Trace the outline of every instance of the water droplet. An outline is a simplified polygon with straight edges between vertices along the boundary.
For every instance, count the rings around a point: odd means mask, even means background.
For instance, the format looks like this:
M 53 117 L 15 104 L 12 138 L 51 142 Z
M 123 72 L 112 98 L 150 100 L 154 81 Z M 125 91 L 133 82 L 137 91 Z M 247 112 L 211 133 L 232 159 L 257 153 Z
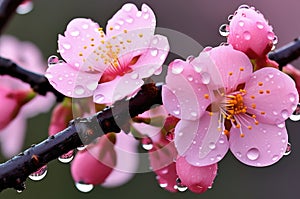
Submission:
M 78 95 L 83 95 L 85 91 L 84 92 L 84 87 L 79 85 L 78 84 L 75 88 L 75 94 Z
M 88 29 L 89 27 L 89 25 L 87 24 L 83 24 L 82 27 L 84 29 Z
M 191 116 L 196 117 L 197 117 L 198 113 L 197 115 L 197 112 L 191 112 Z
M 300 105 L 298 102 L 296 109 L 293 113 L 289 118 L 293 121 L 299 121 L 300 119 Z
M 59 62 L 59 58 L 57 56 L 53 55 L 49 57 L 48 60 L 48 66 L 50 66 L 54 64 L 57 64 Z
M 284 155 L 289 155 L 290 154 L 292 150 L 291 143 L 288 143 L 286 148 L 286 152 L 285 150 Z
M 245 31 L 243 34 L 244 39 L 246 40 L 250 40 L 251 39 L 251 35 L 249 31 Z
M 198 64 L 194 65 L 196 64 L 193 64 L 193 69 L 194 67 L 195 72 L 200 73 L 202 71 L 202 67 Z
M 85 149 L 86 147 L 87 146 L 83 145 L 79 147 L 77 147 L 78 152 L 79 151 L 81 151 Z
M 189 75 L 190 76 L 187 76 L 188 81 L 191 81 L 189 82 L 193 81 L 193 76 Z
M 245 22 L 241 20 L 241 21 L 238 22 L 239 26 L 243 27 L 245 24 Z
M 138 79 L 139 75 L 138 73 L 132 73 L 130 77 L 133 79 Z
M 123 9 L 127 12 L 130 12 L 132 8 L 132 4 L 126 4 L 121 8 Z
M 74 37 L 80 36 L 78 35 L 81 33 L 77 30 L 75 30 L 71 32 L 70 35 Z
M 74 151 L 72 150 L 67 153 L 59 157 L 58 160 L 63 163 L 68 163 L 72 161 L 74 157 Z
M 278 37 L 276 36 L 274 36 L 273 43 L 273 45 L 276 45 L 278 42 Z
M 288 110 L 285 109 L 281 111 L 281 114 L 284 119 L 287 119 L 289 116 Z
M 63 46 L 63 48 L 67 49 L 67 50 L 71 48 L 71 45 L 67 43 L 64 43 Z
M 167 140 L 171 142 L 172 141 L 174 140 L 175 135 L 174 134 L 174 130 L 167 132 L 166 137 Z
M 177 190 L 180 192 L 183 192 L 187 190 L 189 188 L 187 186 L 183 185 L 180 178 L 177 178 L 176 181 Z
M 168 183 L 161 183 L 158 185 L 162 188 L 166 188 L 168 185 Z
M 86 184 L 82 182 L 78 182 L 76 183 L 75 184 L 76 188 L 80 191 L 86 193 L 91 191 L 94 187 L 94 185 L 90 184 Z
M 238 7 L 240 8 L 237 9 L 249 9 L 251 7 L 245 4 L 242 5 Z
M 258 159 L 258 158 L 260 154 L 259 150 L 256 148 L 252 148 L 248 150 L 246 156 L 247 154 L 247 158 L 250 160 L 254 160 L 253 161 Z
M 212 50 L 213 48 L 214 47 L 208 46 L 206 47 L 201 51 L 204 52 L 208 52 Z
M 104 99 L 105 99 L 104 95 L 100 94 L 96 95 L 95 94 L 94 101 L 96 103 L 101 104 Z
M 191 55 L 187 57 L 186 61 L 190 63 L 190 62 L 194 60 L 195 58 L 195 57 Z
M 28 176 L 31 180 L 36 181 L 42 180 L 46 175 L 47 173 L 47 165 L 45 165 L 43 166 L 37 170 L 37 171 L 33 173 Z
M 224 144 L 225 142 L 223 138 L 222 137 L 219 141 L 220 144 Z
M 151 55 L 154 56 L 154 57 L 158 55 L 158 50 L 156 49 L 152 50 L 151 51 Z
M 176 115 L 179 115 L 180 113 L 180 111 L 179 110 L 175 110 L 172 112 Z
M 151 139 L 152 138 L 147 137 L 145 138 L 143 138 L 142 141 L 142 145 L 143 149 L 147 150 L 148 151 L 152 149 L 153 147 L 153 143 Z
M 26 14 L 32 11 L 33 9 L 33 2 L 30 0 L 26 0 L 18 6 L 16 10 L 17 13 L 22 15 L 25 14 Z
M 149 15 L 150 16 L 147 12 L 143 17 L 145 19 L 149 19 Z
M 171 70 L 173 74 L 179 74 L 183 72 L 184 68 L 184 67 L 181 63 L 177 62 L 176 64 L 175 61 L 172 65 L 172 69 Z
M 210 83 L 211 78 L 209 73 L 204 72 L 201 74 L 202 82 L 202 83 L 207 85 L 208 84 Z
M 216 148 L 216 144 L 214 142 L 210 142 L 209 144 L 209 148 L 212 150 L 214 150 Z
M 227 19 L 229 22 L 233 19 L 234 15 L 229 15 Z
M 273 32 L 269 31 L 267 34 L 267 38 L 272 41 L 273 41 L 275 36 Z
M 242 158 L 242 155 L 239 151 L 238 153 L 237 151 L 236 156 L 240 158 L 241 156 Z
M 229 34 L 229 25 L 227 24 L 222 24 L 219 29 L 219 32 L 221 36 L 227 37 Z
M 124 20 L 128 23 L 132 23 L 133 22 L 133 18 L 129 17 Z
M 140 11 L 139 11 L 136 13 L 136 17 L 141 17 L 142 16 L 142 12 Z
M 256 25 L 258 29 L 263 29 L 264 28 L 264 24 L 260 21 L 258 21 L 257 20 Z
M 272 158 L 273 162 L 274 161 L 278 160 L 279 156 L 278 155 L 274 155 Z
M 89 90 L 93 91 L 97 88 L 98 84 L 98 82 L 97 81 L 93 81 L 91 82 L 86 85 Z

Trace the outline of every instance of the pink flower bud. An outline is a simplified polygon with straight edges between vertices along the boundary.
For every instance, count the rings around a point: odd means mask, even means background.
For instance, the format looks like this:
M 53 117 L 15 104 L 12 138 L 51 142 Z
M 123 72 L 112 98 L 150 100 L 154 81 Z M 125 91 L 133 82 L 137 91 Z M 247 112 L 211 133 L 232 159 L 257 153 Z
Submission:
M 72 107 L 70 99 L 66 98 L 63 103 L 57 104 L 52 113 L 51 120 L 48 131 L 49 136 L 54 135 L 61 131 L 67 127 L 69 122 L 73 117 L 72 112 Z
M 247 54 L 250 59 L 255 59 L 265 57 L 270 50 L 272 49 L 273 45 L 277 43 L 277 38 L 273 32 L 273 28 L 269 25 L 264 16 L 253 8 L 245 8 L 245 6 L 239 8 L 235 13 L 235 14 L 231 20 L 229 26 L 229 34 L 227 39 L 228 43 L 232 45 L 235 49 L 243 52 Z
M 186 161 L 184 157 L 178 157 L 177 161 L 176 162 L 176 166 L 177 174 L 180 179 L 181 183 L 189 188 L 190 191 L 197 193 L 202 193 L 206 191 L 209 187 L 211 187 L 216 176 L 217 172 L 217 164 L 199 167 L 191 165 Z
M 116 164 L 116 153 L 114 149 L 114 145 L 116 141 L 114 134 L 107 134 L 99 138 L 96 144 L 91 144 L 84 150 L 77 153 L 71 165 L 71 173 L 73 178 L 75 182 L 81 182 L 87 184 L 99 185 L 103 183 L 112 171 Z
M 1 100 L 0 107 L 1 112 L 0 121 L 0 130 L 4 128 L 16 117 L 20 110 L 22 106 L 32 99 L 35 95 L 32 91 L 11 91 L 7 88 L 3 87 L 0 87 L 0 102 Z

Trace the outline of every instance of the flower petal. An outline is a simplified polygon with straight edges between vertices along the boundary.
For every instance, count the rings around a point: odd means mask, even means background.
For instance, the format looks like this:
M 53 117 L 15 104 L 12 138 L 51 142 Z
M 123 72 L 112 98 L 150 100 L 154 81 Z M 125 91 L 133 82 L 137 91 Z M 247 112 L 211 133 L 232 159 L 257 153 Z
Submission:
M 127 3 L 109 20 L 106 29 L 107 36 L 111 37 L 114 36 L 121 34 L 125 31 L 124 30 L 130 31 L 140 29 L 148 29 L 149 33 L 153 35 L 156 24 L 156 21 L 154 13 L 150 7 L 145 4 L 142 5 L 142 8 L 140 12 L 137 7 L 133 4 L 131 3 Z
M 123 98 L 128 96 L 132 94 L 139 88 L 144 84 L 143 80 L 139 79 L 132 78 L 132 75 L 133 74 L 129 73 L 123 76 L 117 76 L 114 80 L 107 82 L 99 84 L 94 93 L 94 102 L 97 103 L 103 104 L 104 103 L 112 103 Z
M 95 67 L 103 65 L 104 64 L 100 62 L 94 57 L 93 51 L 97 48 L 100 43 L 105 37 L 103 33 L 99 28 L 98 24 L 89 19 L 81 18 L 76 18 L 69 23 L 65 32 L 65 36 L 59 35 L 58 41 L 58 45 L 59 51 L 62 57 L 67 63 L 76 67 L 80 70 L 87 71 L 91 70 L 90 66 Z
M 192 65 L 187 62 L 180 60 L 176 60 L 170 64 L 166 78 L 166 84 L 163 88 L 162 95 L 163 102 L 165 106 L 169 113 L 181 119 L 191 120 L 195 120 L 199 118 L 205 111 L 207 107 L 212 101 L 204 96 L 209 93 L 206 85 L 202 83 L 201 78 L 194 70 L 192 67 Z
M 13 120 L 12 120 L 8 126 L 0 131 L 0 144 L 2 152 L 2 153 L 6 158 L 10 158 L 22 151 L 21 150 L 23 146 L 25 136 L 26 128 L 26 118 L 21 114 L 20 114 Z
M 168 40 L 165 36 L 159 35 L 155 35 L 150 39 L 150 43 L 149 45 L 145 50 L 144 52 L 138 60 L 137 63 L 131 66 L 132 69 L 139 74 L 139 78 L 144 78 L 152 76 L 156 71 L 161 70 L 163 64 L 168 54 L 169 50 L 169 45 Z
M 244 97 L 244 103 L 247 107 L 247 112 L 256 115 L 257 120 L 260 122 L 272 124 L 279 124 L 283 122 L 292 114 L 296 107 L 299 98 L 298 93 L 293 80 L 287 75 L 283 73 L 276 69 L 267 67 L 259 70 L 252 74 L 251 79 L 246 83 L 245 88 L 247 93 Z
M 205 166 L 213 164 L 219 161 L 223 158 L 226 153 L 228 149 L 228 142 L 226 136 L 219 132 L 217 128 L 218 126 L 218 118 L 214 116 L 210 116 L 205 114 L 200 119 L 195 121 L 181 120 L 177 125 L 175 129 L 175 145 L 177 149 L 180 156 L 184 156 L 189 163 L 196 166 Z
M 213 65 L 209 64 L 209 67 L 215 67 L 218 72 L 210 72 L 212 79 L 218 78 L 222 78 L 223 82 L 223 86 L 226 90 L 228 92 L 235 90 L 238 85 L 245 82 L 249 79 L 252 72 L 252 65 L 248 57 L 243 53 L 239 51 L 233 49 L 232 46 L 218 46 L 207 52 L 203 52 L 209 54 L 209 57 L 213 63 Z M 202 66 L 203 67 L 203 71 L 208 70 L 212 70 L 212 68 L 208 68 L 208 66 Z M 202 59 L 199 63 L 201 64 Z M 201 56 L 198 57 L 201 59 Z M 204 67 L 207 67 L 206 70 Z M 193 63 L 195 63 L 196 59 Z M 212 80 L 215 81 L 217 80 Z
M 280 126 L 260 123 L 259 125 L 252 125 L 252 130 L 249 130 L 247 127 L 241 126 L 243 132 L 245 136 L 241 138 L 239 129 L 233 128 L 230 133 L 230 137 L 229 142 L 231 151 L 237 159 L 246 164 L 251 166 L 255 166 L 259 167 L 268 166 L 278 161 L 283 155 L 286 150 L 287 146 L 288 136 L 285 126 Z
M 79 71 L 77 69 L 66 63 L 57 63 L 59 64 L 51 65 L 47 70 L 45 75 L 48 79 L 51 85 L 57 90 L 63 94 L 69 97 L 81 98 L 91 96 L 96 88 L 98 84 L 101 74 L 97 73 L 91 73 Z

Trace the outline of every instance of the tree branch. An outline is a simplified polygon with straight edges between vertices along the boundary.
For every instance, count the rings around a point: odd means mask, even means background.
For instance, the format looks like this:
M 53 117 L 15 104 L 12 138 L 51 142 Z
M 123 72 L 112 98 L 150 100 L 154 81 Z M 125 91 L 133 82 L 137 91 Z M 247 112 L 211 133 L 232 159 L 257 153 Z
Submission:
M 16 78 L 21 80 L 24 82 L 28 83 L 34 91 L 41 95 L 46 95 L 47 92 L 51 92 L 56 96 L 57 100 L 58 101 L 62 101 L 65 96 L 63 95 L 53 88 L 45 76 L 31 72 L 19 66 L 15 63 L 7 59 L 0 57 L 0 75 L 9 75 Z
M 0 0 L 0 34 L 1 34 L 5 26 L 14 13 L 15 13 L 16 9 L 24 0 Z
M 75 148 L 80 146 L 83 144 L 89 144 L 96 138 L 104 134 L 111 132 L 120 132 L 120 127 L 125 127 L 124 131 L 128 131 L 126 127 L 130 119 L 145 111 L 150 109 L 153 105 L 162 104 L 161 95 L 161 86 L 156 86 L 153 84 L 145 84 L 136 96 L 128 101 L 122 100 L 115 103 L 114 106 L 108 108 L 88 118 L 81 118 L 73 120 L 67 128 L 54 136 L 51 136 L 39 144 L 30 148 L 4 163 L 0 165 L 0 191 L 1 191 L 7 188 L 14 188 L 17 190 L 21 190 L 25 189 L 24 182 L 29 175 L 44 165 Z

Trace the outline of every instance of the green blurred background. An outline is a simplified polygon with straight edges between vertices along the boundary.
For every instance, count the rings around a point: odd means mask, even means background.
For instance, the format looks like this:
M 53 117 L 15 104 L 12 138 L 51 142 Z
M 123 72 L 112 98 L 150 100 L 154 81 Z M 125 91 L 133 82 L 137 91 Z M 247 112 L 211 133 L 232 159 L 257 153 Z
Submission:
M 56 198 L 84 198 L 88 199 L 101 198 L 128 198 L 132 199 L 139 198 L 155 198 L 159 199 L 172 198 L 193 198 L 214 199 L 218 198 L 247 199 L 257 199 L 270 198 L 274 199 L 289 198 L 298 198 L 300 193 L 298 182 L 300 178 L 300 154 L 300 136 L 298 131 L 300 123 L 286 121 L 292 145 L 292 153 L 282 159 L 279 163 L 267 168 L 251 168 L 237 161 L 229 154 L 220 162 L 218 174 L 212 189 L 201 195 L 197 195 L 189 192 L 172 194 L 165 191 L 158 186 L 153 173 L 138 174 L 127 184 L 118 188 L 109 189 L 98 186 L 91 192 L 86 194 L 78 191 L 74 186 L 70 173 L 69 165 L 60 163 L 56 160 L 48 164 L 49 171 L 45 179 L 39 182 L 34 182 L 28 179 L 26 183 L 27 187 L 23 193 L 19 194 L 15 190 L 9 189 L 0 193 L 0 198 L 11 199 L 20 198 L 28 199 L 41 197 L 45 199 Z M 279 38 L 279 47 L 298 36 L 300 32 L 299 20 L 300 16 L 299 8 L 300 2 L 296 0 L 289 0 L 285 1 L 275 0 L 270 1 L 264 0 L 241 1 L 237 0 L 160 0 L 162 1 L 152 0 L 138 1 L 132 1 L 140 7 L 142 3 L 147 3 L 152 7 L 157 17 L 157 26 L 179 31 L 191 37 L 204 46 L 208 45 L 215 46 L 220 44 L 225 39 L 218 35 L 218 29 L 220 25 L 227 22 L 227 16 L 235 11 L 239 5 L 245 3 L 254 6 L 261 11 L 274 27 L 275 32 Z M 40 48 L 46 60 L 50 55 L 57 54 L 57 35 L 64 32 L 66 26 L 71 19 L 78 17 L 86 17 L 97 21 L 100 25 L 105 26 L 106 22 L 126 1 L 120 0 L 35 0 L 33 11 L 25 15 L 16 15 L 7 26 L 4 34 L 11 34 L 22 40 L 32 41 Z M 46 138 L 50 115 L 43 114 L 29 121 L 24 149 Z M 294 64 L 299 65 L 300 61 Z

